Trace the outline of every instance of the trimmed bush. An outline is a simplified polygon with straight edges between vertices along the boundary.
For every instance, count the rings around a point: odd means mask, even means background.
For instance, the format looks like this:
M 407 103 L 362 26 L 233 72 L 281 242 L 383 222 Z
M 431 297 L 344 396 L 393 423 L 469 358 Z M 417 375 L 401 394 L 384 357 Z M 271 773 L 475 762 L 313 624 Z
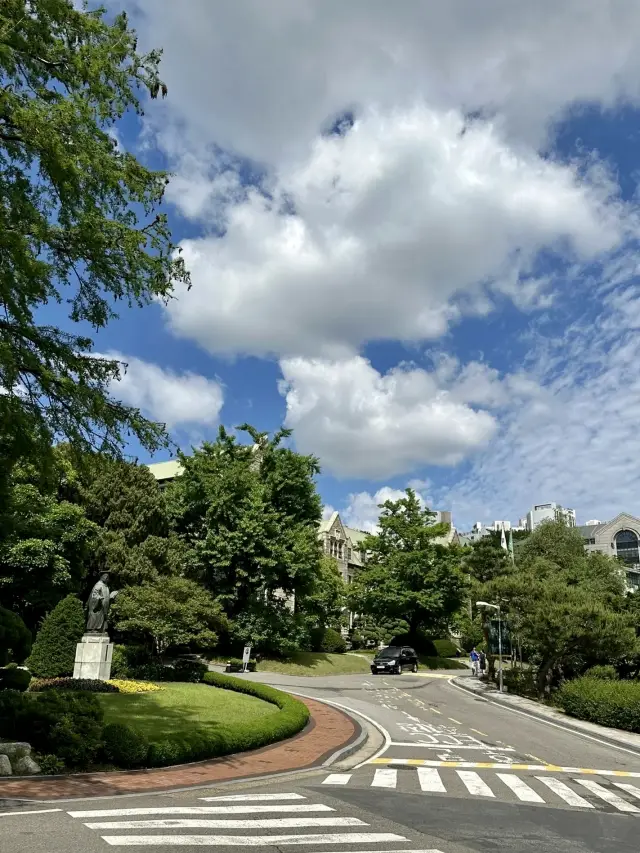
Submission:
M 115 645 L 113 651 L 111 673 L 112 677 L 116 679 L 137 678 L 136 673 L 144 667 L 155 666 L 153 657 L 147 648 L 141 645 Z
M 31 681 L 31 674 L 28 670 L 19 668 L 16 664 L 11 664 L 3 668 L 0 668 L 0 690 L 10 689 L 22 692 L 26 691 Z
M 125 724 L 117 723 L 112 723 L 105 726 L 103 732 L 103 754 L 106 760 L 121 768 L 130 768 L 142 766 L 146 763 L 149 750 L 149 743 L 144 736 Z
M 534 670 L 526 670 L 514 669 L 512 670 L 503 670 L 503 681 L 507 692 L 530 698 L 538 698 L 538 688 Z
M 28 656 L 31 650 L 32 642 L 31 634 L 19 615 L 5 608 L 0 607 L 0 666 L 4 666 L 10 662 L 21 664 Z
M 591 678 L 595 678 L 605 680 L 618 680 L 619 676 L 616 668 L 612 665 L 596 665 L 587 670 L 584 674 L 584 677 Z
M 90 693 L 66 691 L 48 691 L 39 696 L 7 690 L 0 692 L 0 738 L 30 742 L 35 751 L 45 754 L 53 754 L 69 768 L 84 768 L 94 760 L 102 744 L 102 709 L 96 697 Z
M 357 632 L 353 632 L 349 638 L 352 650 L 358 650 L 364 648 L 364 639 L 361 634 Z
M 43 621 L 28 660 L 28 666 L 34 676 L 41 678 L 54 678 L 72 676 L 74 667 L 76 648 L 84 633 L 85 621 L 82 605 L 77 596 L 69 595 L 58 603 Z
M 178 659 L 170 666 L 164 667 L 164 677 L 162 680 L 178 682 L 183 682 L 200 683 L 208 669 L 208 665 L 199 660 L 187 659 Z
M 437 656 L 449 658 L 450 657 L 455 657 L 458 650 L 457 646 L 449 639 L 436 639 L 432 641 L 436 650 Z
M 29 692 L 36 693 L 45 692 L 51 690 L 78 691 L 84 691 L 94 693 L 115 693 L 119 692 L 118 686 L 101 680 L 91 679 L 54 678 L 52 679 L 33 679 L 29 688 Z
M 347 645 L 343 636 L 337 631 L 331 628 L 327 628 L 324 632 L 320 648 L 320 651 L 327 653 L 345 653 L 347 650 Z
M 309 718 L 308 708 L 301 702 L 293 697 L 273 688 L 208 671 L 202 681 L 214 688 L 227 689 L 251 695 L 277 706 L 278 712 L 256 720 L 249 725 L 229 723 L 211 730 L 184 731 L 174 737 L 152 742 L 149 747 L 147 765 L 157 767 L 208 759 L 262 747 L 293 736 L 303 729 Z
M 565 683 L 556 694 L 557 701 L 566 713 L 577 718 L 610 727 L 640 733 L 640 682 L 624 681 L 615 681 L 601 678 L 583 677 Z

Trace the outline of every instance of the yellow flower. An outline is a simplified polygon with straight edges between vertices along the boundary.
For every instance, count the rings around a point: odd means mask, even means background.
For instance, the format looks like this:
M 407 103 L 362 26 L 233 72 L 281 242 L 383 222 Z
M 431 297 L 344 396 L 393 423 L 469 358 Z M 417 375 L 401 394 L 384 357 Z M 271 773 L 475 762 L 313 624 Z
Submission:
M 120 679 L 113 679 L 107 682 L 117 687 L 120 693 L 128 694 L 132 694 L 161 691 L 163 688 L 156 684 L 151 682 Z

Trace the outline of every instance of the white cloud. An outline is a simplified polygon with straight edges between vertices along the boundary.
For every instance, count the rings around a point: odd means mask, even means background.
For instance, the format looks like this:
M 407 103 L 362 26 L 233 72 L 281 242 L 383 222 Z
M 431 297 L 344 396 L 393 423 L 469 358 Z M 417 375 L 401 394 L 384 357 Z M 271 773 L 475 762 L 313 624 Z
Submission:
M 640 66 L 636 35 L 640 30 L 640 5 L 634 0 L 539 0 L 535 4 L 516 0 L 449 0 L 439 3 L 410 0 L 392 4 L 385 0 L 249 0 L 213 3 L 209 0 L 190 0 L 187 15 L 180 3 L 165 3 L 159 15 L 157 0 L 110 0 L 131 10 L 144 48 L 163 47 L 162 74 L 169 87 L 169 96 L 158 116 L 158 125 L 173 124 L 177 134 L 192 144 L 208 144 L 211 140 L 262 162 L 277 163 L 299 154 L 329 117 L 348 108 L 378 102 L 384 107 L 409 104 L 417 95 L 425 95 L 437 109 L 494 110 L 501 114 L 511 136 L 539 142 L 551 121 L 570 106 L 592 101 L 607 106 L 639 97 Z
M 219 382 L 189 371 L 179 372 L 161 367 L 134 357 L 126 356 L 116 352 L 108 352 L 103 357 L 119 360 L 126 368 L 121 369 L 121 379 L 111 384 L 111 394 L 122 402 L 140 408 L 145 415 L 157 421 L 165 423 L 168 429 L 194 425 L 211 426 L 216 424 L 223 404 L 223 388 Z
M 466 124 L 458 112 L 441 113 L 419 104 L 405 111 L 368 111 L 345 137 L 318 137 L 303 160 L 280 174 L 265 196 L 255 189 L 240 192 L 230 177 L 217 176 L 210 187 L 201 176 L 184 185 L 195 187 L 181 196 L 184 213 L 206 215 L 213 222 L 212 199 L 228 198 L 225 234 L 182 241 L 183 257 L 192 274 L 193 286 L 166 305 L 171 327 L 179 335 L 193 339 L 209 351 L 261 355 L 325 355 L 359 347 L 367 341 L 384 339 L 414 341 L 440 338 L 452 321 L 466 314 L 484 314 L 492 309 L 491 290 L 498 290 L 529 307 L 550 281 L 536 276 L 532 264 L 542 248 L 576 262 L 589 261 L 618 247 L 636 220 L 612 194 L 612 186 L 599 169 L 580 177 L 576 169 L 543 159 L 530 149 L 509 147 L 493 125 L 479 122 Z
M 357 477 L 380 479 L 412 471 L 426 464 L 445 466 L 455 464 L 488 443 L 498 426 L 493 414 L 472 407 L 476 402 L 493 408 L 504 402 L 517 388 L 519 377 L 500 379 L 497 373 L 477 364 L 451 368 L 447 382 L 438 373 L 403 364 L 383 375 L 361 356 L 338 360 L 292 358 L 280 362 L 284 377 L 279 386 L 287 405 L 286 425 L 294 429 L 297 447 L 302 451 L 316 453 L 325 467 L 338 478 Z
M 380 513 L 379 505 L 388 500 L 396 501 L 406 496 L 404 491 L 385 486 L 373 494 L 365 491 L 349 495 L 347 507 L 341 512 L 341 517 L 346 526 L 373 533 L 377 532 L 377 523 Z
M 587 316 L 571 325 L 562 338 L 538 339 L 530 356 L 530 369 L 535 372 L 542 387 L 529 406 L 515 405 L 504 412 L 502 423 L 492 443 L 474 461 L 469 475 L 440 493 L 440 500 L 453 507 L 454 517 L 469 524 L 479 518 L 508 518 L 516 521 L 535 503 L 555 501 L 577 509 L 579 524 L 590 518 L 610 519 L 623 510 L 640 516 L 640 464 L 640 375 L 636 366 L 640 363 L 640 289 L 637 284 L 609 294 L 602 303 L 599 317 Z

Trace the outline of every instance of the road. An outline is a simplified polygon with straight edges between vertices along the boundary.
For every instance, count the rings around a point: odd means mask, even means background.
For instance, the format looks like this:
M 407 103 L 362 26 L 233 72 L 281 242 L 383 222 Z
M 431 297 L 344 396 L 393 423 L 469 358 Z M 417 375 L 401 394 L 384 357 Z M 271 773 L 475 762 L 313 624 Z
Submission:
M 292 846 L 311 852 L 329 850 L 338 853 L 393 853 L 427 851 L 457 853 L 637 853 L 640 824 L 640 755 L 482 701 L 451 684 L 445 673 L 395 676 L 345 676 L 323 679 L 308 679 L 258 674 L 249 677 L 349 708 L 382 730 L 380 750 L 355 766 L 337 766 L 295 776 L 202 790 L 36 806 L 25 804 L 20 815 L 0 814 L 0 833 L 2 853 L 92 853 L 133 846 L 162 851 L 210 846 L 224 851 L 247 845 L 270 849 Z M 27 815 L 29 811 L 56 807 L 58 811 Z

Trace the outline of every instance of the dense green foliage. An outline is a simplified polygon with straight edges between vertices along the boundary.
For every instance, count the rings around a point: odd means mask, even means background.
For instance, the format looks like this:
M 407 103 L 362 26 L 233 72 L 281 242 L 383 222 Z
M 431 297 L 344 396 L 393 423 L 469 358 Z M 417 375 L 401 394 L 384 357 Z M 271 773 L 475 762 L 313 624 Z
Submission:
M 89 567 L 98 532 L 98 527 L 88 520 L 82 507 L 66 498 L 75 473 L 62 452 L 55 451 L 46 473 L 31 465 L 16 464 L 5 484 L 5 499 L 0 514 L 0 597 L 9 608 L 19 613 L 33 631 L 44 615 L 67 593 L 80 591 Z
M 217 645 L 220 630 L 226 628 L 227 622 L 218 603 L 209 592 L 193 581 L 181 577 L 167 576 L 126 588 L 116 599 L 112 608 L 111 617 L 114 625 L 121 632 L 129 634 L 135 639 L 146 641 L 159 657 L 171 646 L 191 646 L 202 649 L 213 649 Z
M 77 645 L 83 635 L 85 627 L 85 618 L 81 602 L 73 595 L 69 595 L 58 603 L 54 609 L 45 618 L 38 633 L 28 661 L 28 666 L 34 676 L 41 678 L 54 678 L 71 676 L 73 672 Z
M 102 744 L 102 709 L 94 695 L 86 692 L 52 691 L 37 695 L 12 691 L 0 691 L 0 737 L 11 740 L 26 741 L 38 752 L 55 755 L 69 768 L 84 768 L 96 759 Z
M 596 665 L 588 669 L 584 675 L 589 678 L 596 678 L 604 680 L 618 680 L 619 676 L 615 666 L 608 664 L 604 664 L 602 665 Z
M 18 614 L 0 606 L 0 667 L 10 662 L 21 664 L 29 655 L 32 645 L 31 634 Z
M 365 539 L 361 546 L 368 556 L 365 566 L 356 576 L 350 590 L 351 607 L 355 612 L 364 613 L 378 620 L 394 620 L 403 622 L 409 636 L 415 636 L 420 629 L 433 632 L 447 629 L 450 620 L 463 601 L 465 585 L 460 568 L 462 552 L 458 548 L 438 543 L 436 539 L 447 533 L 446 525 L 433 523 L 434 514 L 422 506 L 413 490 L 407 488 L 406 496 L 396 501 L 387 501 L 383 504 L 379 522 L 380 532 Z
M 188 282 L 188 275 L 171 239 L 165 214 L 156 213 L 168 182 L 165 173 L 150 171 L 130 153 L 119 149 L 109 131 L 126 111 L 141 112 L 138 89 L 154 98 L 167 91 L 158 77 L 159 51 L 140 56 L 136 51 L 136 37 L 123 12 L 107 23 L 103 10 L 81 11 L 69 0 L 32 0 L 26 13 L 24 0 L 5 0 L 0 6 L 0 183 L 0 299 L 3 308 L 0 335 L 0 481 L 17 458 L 43 459 L 50 451 L 52 439 L 64 436 L 79 449 L 97 448 L 109 454 L 119 454 L 126 435 L 133 434 L 150 450 L 165 443 L 164 429 L 110 396 L 108 386 L 121 369 L 116 361 L 92 355 L 92 341 L 86 337 L 42 322 L 37 313 L 47 302 L 68 305 L 68 320 L 98 330 L 115 317 L 115 302 L 139 306 L 170 295 L 175 282 Z
M 318 651 L 330 653 L 342 653 L 346 652 L 347 648 L 346 642 L 341 633 L 331 628 L 328 628 L 323 631 L 320 641 Z
M 602 725 L 640 733 L 640 681 L 619 681 L 589 677 L 583 677 L 565 683 L 556 694 L 557 701 L 566 712 L 572 716 Z
M 145 736 L 124 723 L 109 723 L 103 729 L 103 750 L 106 760 L 120 768 L 127 769 L 142 766 L 146 763 L 149 750 L 149 742 Z
M 0 690 L 16 690 L 20 692 L 26 691 L 32 680 L 30 672 L 24 668 L 20 668 L 15 664 L 0 668 Z

